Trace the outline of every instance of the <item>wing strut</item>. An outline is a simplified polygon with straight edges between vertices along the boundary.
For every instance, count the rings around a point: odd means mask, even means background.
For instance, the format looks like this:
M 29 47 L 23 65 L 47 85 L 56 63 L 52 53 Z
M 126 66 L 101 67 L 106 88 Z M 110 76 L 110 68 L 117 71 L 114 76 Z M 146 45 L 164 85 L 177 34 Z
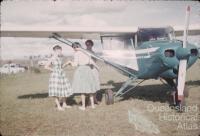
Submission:
M 138 82 L 136 82 L 137 78 L 134 78 L 132 77 L 128 79 L 121 87 L 116 93 L 114 96 L 117 97 L 117 96 L 120 97 L 125 94 L 129 92 L 130 91 L 135 88 L 144 81 L 146 80 L 142 80 Z M 132 84 L 133 83 L 134 83 L 132 87 L 125 91 L 124 91 L 128 86 Z

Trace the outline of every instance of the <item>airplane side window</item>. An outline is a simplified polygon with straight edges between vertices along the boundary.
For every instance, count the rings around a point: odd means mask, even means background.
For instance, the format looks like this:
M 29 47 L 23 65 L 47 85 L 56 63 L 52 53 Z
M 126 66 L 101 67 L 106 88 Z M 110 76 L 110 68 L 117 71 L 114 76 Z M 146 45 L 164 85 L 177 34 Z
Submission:
M 103 42 L 103 49 L 108 50 L 124 50 L 133 49 L 133 44 L 132 46 L 131 38 L 117 37 L 104 37 L 102 38 Z
M 125 42 L 125 49 L 134 49 L 134 43 L 133 38 L 128 38 L 130 39 L 126 39 Z
M 175 38 L 174 32 L 172 30 L 168 35 L 168 36 L 170 40 L 174 40 Z
M 138 33 L 137 31 L 138 39 L 137 38 L 139 45 L 143 42 L 149 41 L 160 40 L 172 40 L 174 38 L 173 31 L 174 33 L 173 29 L 166 27 L 168 28 L 145 28 L 139 29 Z

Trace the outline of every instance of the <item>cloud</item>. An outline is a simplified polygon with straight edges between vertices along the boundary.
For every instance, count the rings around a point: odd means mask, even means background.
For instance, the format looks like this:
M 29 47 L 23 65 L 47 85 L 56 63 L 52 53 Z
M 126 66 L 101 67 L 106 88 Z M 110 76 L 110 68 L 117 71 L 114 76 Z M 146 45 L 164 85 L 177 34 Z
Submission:
M 52 5 L 52 3 L 48 3 L 51 5 L 51 9 L 47 8 L 46 11 L 48 14 L 57 15 L 55 16 L 72 15 L 79 15 L 86 14 L 101 13 L 105 14 L 106 13 L 115 12 L 119 12 L 123 10 L 127 7 L 128 4 L 127 3 L 111 2 L 91 1 L 73 1 L 69 2 L 59 2 Z
M 125 9 L 127 5 L 126 3 L 122 4 L 123 3 L 114 3 L 113 2 L 111 7 L 110 4 L 112 3 L 107 2 L 82 2 L 84 1 L 76 2 L 72 2 L 74 1 L 68 2 L 61 1 L 59 2 L 33 2 L 29 1 L 27 2 L 23 1 L 19 2 L 9 2 L 7 1 L 2 3 L 2 26 L 15 25 L 13 26 L 20 25 L 32 25 L 36 26 L 41 25 L 73 25 L 73 24 L 78 25 L 87 25 L 91 22 L 92 24 L 96 23 L 98 25 L 102 25 L 106 24 L 105 21 L 101 21 L 104 19 L 98 19 L 95 14 L 102 14 L 115 12 L 119 12 Z M 72 20 L 77 20 L 77 22 L 71 21 Z
M 66 25 L 73 26 L 78 25 L 85 26 L 92 25 L 105 26 L 103 25 L 112 26 L 140 26 L 157 25 L 161 24 L 166 25 L 174 25 L 179 24 L 184 22 L 185 7 L 190 4 L 192 8 L 191 21 L 194 24 L 200 22 L 200 18 L 199 14 L 200 4 L 196 2 L 191 2 L 187 1 L 183 2 L 171 1 L 158 1 L 154 2 L 144 1 L 128 1 L 113 1 L 115 2 L 107 1 L 59 1 L 55 2 L 51 1 L 47 2 L 41 1 L 20 1 L 16 2 L 10 1 L 6 1 L 2 3 L 2 9 L 1 7 L 2 14 L 1 19 L 2 26 L 39 26 L 44 25 L 53 26 L 57 25 L 68 26 Z
M 90 15 L 81 15 L 81 16 L 73 18 L 71 18 L 68 20 L 68 24 L 74 26 L 72 25 L 81 26 L 106 26 L 107 24 L 105 21 L 98 18 L 94 16 Z
M 193 1 L 130 1 L 126 0 L 118 1 L 112 1 L 107 0 L 103 1 L 90 0 L 86 1 L 81 0 L 57 1 L 56 2 L 50 1 L 16 1 L 3 1 L 1 4 L 1 27 L 8 26 L 64 26 L 131 26 L 155 26 L 178 25 L 184 25 L 185 9 L 187 5 L 191 5 L 192 10 L 190 24 L 194 25 L 199 24 L 200 20 L 200 3 Z M 30 38 L 31 39 L 21 38 L 13 39 L 5 38 L 1 38 L 2 53 L 4 58 L 8 58 L 13 55 L 22 55 L 26 53 L 31 54 L 33 50 L 35 54 L 40 52 L 45 53 L 45 50 L 55 44 L 56 42 L 52 40 L 48 41 L 48 39 L 43 40 Z M 36 47 L 42 49 L 40 50 L 36 50 Z

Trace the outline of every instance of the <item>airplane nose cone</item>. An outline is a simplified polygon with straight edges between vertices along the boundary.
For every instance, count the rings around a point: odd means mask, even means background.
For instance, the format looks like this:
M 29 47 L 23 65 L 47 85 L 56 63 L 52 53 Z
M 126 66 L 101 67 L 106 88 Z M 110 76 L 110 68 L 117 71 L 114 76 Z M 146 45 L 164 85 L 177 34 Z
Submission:
M 190 55 L 190 50 L 189 50 L 186 48 L 179 47 L 176 52 L 176 55 L 179 60 L 182 59 L 187 59 Z

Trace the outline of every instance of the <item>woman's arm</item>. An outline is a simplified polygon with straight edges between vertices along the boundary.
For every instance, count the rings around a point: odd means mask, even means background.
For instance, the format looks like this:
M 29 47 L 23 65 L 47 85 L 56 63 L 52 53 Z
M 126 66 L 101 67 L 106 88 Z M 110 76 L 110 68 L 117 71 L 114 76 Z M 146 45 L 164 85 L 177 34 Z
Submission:
M 68 61 L 62 65 L 63 68 L 68 65 L 72 65 L 73 62 L 72 61 Z
M 78 58 L 75 54 L 74 59 L 74 61 L 68 61 L 62 65 L 63 68 L 68 65 L 70 65 L 74 67 L 78 65 Z
M 72 61 L 70 61 L 70 63 L 73 67 L 78 66 L 79 62 L 79 53 L 77 51 L 74 55 L 74 60 Z
M 99 72 L 99 68 L 96 64 L 93 59 L 90 59 L 90 64 L 93 65 Z
M 46 64 L 44 68 L 52 72 L 53 70 L 51 67 L 52 62 L 51 58 Z

